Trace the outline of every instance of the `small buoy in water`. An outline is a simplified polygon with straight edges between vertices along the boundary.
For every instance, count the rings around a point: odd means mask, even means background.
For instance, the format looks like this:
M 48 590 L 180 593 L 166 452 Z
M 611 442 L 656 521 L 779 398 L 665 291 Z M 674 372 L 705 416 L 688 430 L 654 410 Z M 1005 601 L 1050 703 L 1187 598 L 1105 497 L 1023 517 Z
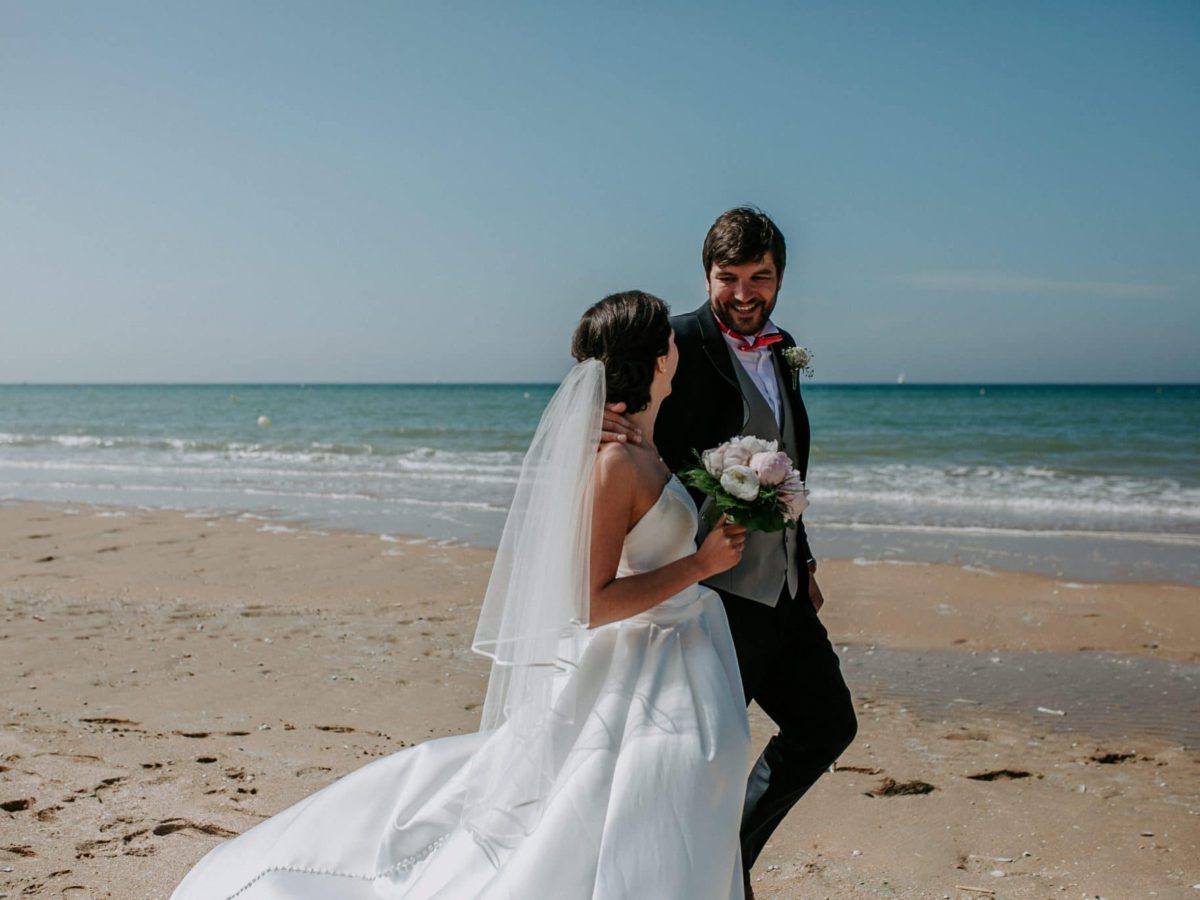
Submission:
M 1156 388 L 1156 394 L 1157 394 L 1161 395 L 1163 392 L 1163 388 L 1160 386 Z
M 979 391 L 979 395 L 981 396 L 985 396 L 986 394 L 986 389 L 984 388 L 980 388 Z
M 258 417 L 257 422 L 258 427 L 266 429 L 266 428 L 270 428 L 272 424 L 270 418 L 264 415 Z
M 530 395 L 527 391 L 523 393 L 523 398 L 526 399 L 530 399 Z M 1160 391 L 1161 393 L 1161 388 Z

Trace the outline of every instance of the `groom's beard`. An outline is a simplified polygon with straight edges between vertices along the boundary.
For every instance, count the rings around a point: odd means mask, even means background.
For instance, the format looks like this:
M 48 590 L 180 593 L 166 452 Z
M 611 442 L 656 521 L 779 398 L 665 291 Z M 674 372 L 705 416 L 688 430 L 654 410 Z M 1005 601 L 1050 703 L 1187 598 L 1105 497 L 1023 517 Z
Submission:
M 768 299 L 753 300 L 754 308 L 746 313 L 738 312 L 734 307 L 735 301 L 725 301 L 710 299 L 710 305 L 716 317 L 727 327 L 738 334 L 753 335 L 761 331 L 766 324 L 776 304 L 777 295 Z

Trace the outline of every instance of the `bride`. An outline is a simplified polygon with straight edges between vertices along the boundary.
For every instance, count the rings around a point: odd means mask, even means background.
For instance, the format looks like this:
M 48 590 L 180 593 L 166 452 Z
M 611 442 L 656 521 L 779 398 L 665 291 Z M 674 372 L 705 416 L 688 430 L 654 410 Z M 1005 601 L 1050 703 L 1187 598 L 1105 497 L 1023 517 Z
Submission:
M 473 648 L 493 660 L 480 731 L 428 742 L 370 763 L 208 853 L 175 889 L 174 900 L 377 898 L 633 899 L 741 900 L 743 888 L 738 838 L 750 737 L 734 649 L 720 600 L 698 582 L 737 564 L 745 530 L 722 522 L 697 549 L 695 504 L 654 451 L 653 424 L 678 360 L 664 302 L 634 290 L 605 298 L 586 311 L 573 338 L 576 365 L 550 401 L 526 457 L 480 615 Z M 640 447 L 608 442 L 597 452 L 605 401 L 625 403 L 645 436 Z

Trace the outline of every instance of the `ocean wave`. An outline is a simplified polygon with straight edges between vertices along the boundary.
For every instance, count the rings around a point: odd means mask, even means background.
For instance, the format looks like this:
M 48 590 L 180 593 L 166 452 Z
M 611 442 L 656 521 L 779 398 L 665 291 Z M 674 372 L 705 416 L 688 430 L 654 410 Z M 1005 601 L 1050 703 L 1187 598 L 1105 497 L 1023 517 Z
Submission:
M 861 508 L 873 505 L 885 505 L 903 507 L 1012 512 L 1053 513 L 1067 513 L 1096 517 L 1130 515 L 1142 517 L 1160 517 L 1193 520 L 1200 525 L 1200 505 L 1180 505 L 1168 503 L 1104 500 L 1093 500 L 1071 496 L 1039 497 L 1009 495 L 1001 497 L 978 495 L 937 495 L 932 493 L 907 490 L 889 490 L 860 491 L 818 488 L 811 491 L 810 500 L 814 505 L 836 501 L 852 503 Z
M 174 466 L 112 463 L 94 464 L 71 462 L 24 462 L 0 459 L 0 470 L 77 473 L 95 472 L 116 475 L 128 473 L 190 478 L 212 476 L 226 481 L 267 480 L 325 480 L 362 482 L 376 480 L 395 483 L 397 489 L 407 483 L 412 484 L 431 482 L 448 485 L 476 485 L 507 490 L 514 487 L 517 481 L 515 474 L 468 471 L 425 472 L 417 471 L 397 472 L 358 470 L 314 470 L 308 471 L 282 468 Z
M 1116 515 L 1160 516 L 1200 521 L 1200 488 L 1185 486 L 1175 479 L 1118 475 L 1076 474 L 1043 466 L 960 466 L 945 468 L 895 464 L 883 467 L 834 465 L 823 467 L 808 479 L 813 501 L 850 503 L 860 507 L 879 505 L 1045 513 L 1052 512 L 1097 516 Z
M 171 494 L 298 499 L 307 499 L 323 501 L 366 501 L 383 505 L 415 506 L 433 508 L 484 510 L 491 512 L 507 510 L 507 505 L 483 500 L 464 500 L 448 498 L 429 499 L 412 497 L 385 497 L 366 493 L 293 490 L 275 487 L 186 485 L 166 483 L 162 484 L 52 481 L 36 483 L 37 488 L 70 491 L 94 491 L 117 495 L 124 493 L 167 495 Z M 13 490 L 12 499 L 21 499 L 21 489 L 27 490 L 32 486 L 23 482 L 0 481 L 0 490 Z
M 455 450 L 423 446 L 392 446 L 369 443 L 339 443 L 316 440 L 304 441 L 257 442 L 150 436 L 124 436 L 22 433 L 0 433 L 0 446 L 23 447 L 58 447 L 75 450 L 140 450 L 220 456 L 242 459 L 280 460 L 298 462 L 328 462 L 348 457 L 376 456 L 407 461 L 418 465 L 460 460 L 474 461 L 478 464 L 496 461 L 519 466 L 524 450 Z
M 326 444 L 308 443 L 303 450 L 283 450 L 265 443 L 224 442 L 216 449 L 199 449 L 204 442 L 192 442 L 181 452 L 178 438 L 149 443 L 140 440 L 116 453 L 105 438 L 54 434 L 52 443 L 39 446 L 20 442 L 46 435 L 0 434 L 0 473 L 6 475 L 5 488 L 17 496 L 37 488 L 133 494 L 210 495 L 289 498 L 323 502 L 504 510 L 521 471 L 522 454 L 511 451 L 452 450 L 418 446 L 388 455 L 328 453 Z M 1051 465 L 919 465 L 911 463 L 872 465 L 829 462 L 813 469 L 809 481 L 812 503 L 809 521 L 835 520 L 892 527 L 909 522 L 938 527 L 1078 528 L 1094 533 L 1131 529 L 1171 533 L 1200 531 L 1200 487 L 1153 475 L 1077 473 Z
M 1104 539 L 1125 542 L 1145 542 L 1157 544 L 1200 548 L 1200 534 L 1188 534 L 1147 531 L 1105 531 L 1052 528 L 991 527 L 971 525 L 947 525 L 899 524 L 829 521 L 822 520 L 815 524 L 822 530 L 836 530 L 988 537 Z

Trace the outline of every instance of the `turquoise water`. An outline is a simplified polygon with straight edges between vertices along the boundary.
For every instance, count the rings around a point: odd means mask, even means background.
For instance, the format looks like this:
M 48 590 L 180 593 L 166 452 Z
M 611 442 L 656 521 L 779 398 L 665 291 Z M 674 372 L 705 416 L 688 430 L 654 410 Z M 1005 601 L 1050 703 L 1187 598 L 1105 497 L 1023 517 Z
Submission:
M 484 544 L 497 540 L 523 453 L 554 385 L 0 385 L 0 498 L 159 506 L 249 514 Z M 1106 576 L 1200 578 L 1192 560 L 1200 549 L 1200 386 L 1047 386 L 804 385 L 814 434 L 809 479 L 813 502 L 805 521 L 830 555 L 863 555 L 865 559 L 939 558 L 1078 572 L 1076 556 L 1058 546 L 1068 538 L 1084 540 Z M 1025 547 L 1006 561 L 1007 545 Z

